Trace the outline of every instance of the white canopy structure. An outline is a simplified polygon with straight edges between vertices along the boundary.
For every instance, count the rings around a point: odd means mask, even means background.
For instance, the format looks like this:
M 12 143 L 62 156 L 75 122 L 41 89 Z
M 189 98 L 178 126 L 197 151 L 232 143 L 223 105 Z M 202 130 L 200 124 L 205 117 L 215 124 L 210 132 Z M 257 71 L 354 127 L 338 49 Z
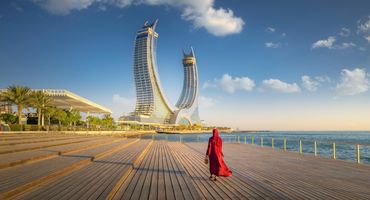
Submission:
M 43 91 L 53 99 L 53 105 L 57 107 L 57 108 L 66 109 L 75 109 L 81 112 L 90 113 L 107 114 L 111 114 L 112 112 L 111 110 L 87 99 L 77 95 L 69 91 L 62 89 L 35 89 L 32 91 Z M 5 91 L 5 89 L 0 89 L 0 92 Z
M 81 112 L 92 113 L 111 114 L 112 112 L 111 110 L 91 101 L 87 99 L 77 95 L 69 91 L 61 89 L 42 89 L 43 93 L 44 92 L 53 98 L 54 102 L 53 102 L 56 107 L 64 109 L 75 109 L 81 111 Z

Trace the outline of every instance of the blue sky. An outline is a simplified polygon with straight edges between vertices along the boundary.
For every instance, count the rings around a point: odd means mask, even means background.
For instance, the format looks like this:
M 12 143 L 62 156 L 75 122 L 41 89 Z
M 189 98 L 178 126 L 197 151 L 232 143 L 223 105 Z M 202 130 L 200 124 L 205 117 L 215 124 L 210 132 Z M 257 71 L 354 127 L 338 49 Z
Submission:
M 133 79 L 132 58 L 135 33 L 146 20 L 160 19 L 157 29 L 159 36 L 157 54 L 159 71 L 165 92 L 171 102 L 175 103 L 181 92 L 183 73 L 181 62 L 182 50 L 194 46 L 200 77 L 200 115 L 209 125 L 222 125 L 243 129 L 297 130 L 359 130 L 370 129 L 370 105 L 369 96 L 370 80 L 370 2 L 365 0 L 347 1 L 255 1 L 233 0 L 228 1 L 210 0 L 141 0 L 22 0 L 8 1 L 0 2 L 0 89 L 12 84 L 26 85 L 35 88 L 64 88 L 112 109 L 116 117 L 133 110 L 135 96 Z

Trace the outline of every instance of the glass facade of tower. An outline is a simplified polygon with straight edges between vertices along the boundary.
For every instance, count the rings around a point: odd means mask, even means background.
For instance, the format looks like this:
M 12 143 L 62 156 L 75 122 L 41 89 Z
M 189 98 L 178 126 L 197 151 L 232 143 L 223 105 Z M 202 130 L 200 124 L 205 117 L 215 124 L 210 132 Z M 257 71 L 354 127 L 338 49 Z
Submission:
M 172 119 L 172 123 L 177 124 L 192 124 L 197 123 L 199 125 L 200 121 L 198 109 L 198 73 L 197 68 L 196 61 L 193 48 L 191 48 L 191 52 L 188 54 L 184 53 L 183 63 L 184 73 L 184 79 L 182 91 L 179 99 L 176 105 L 177 109 L 174 113 Z
M 197 96 L 198 80 L 198 75 L 196 63 L 195 58 L 193 54 L 193 49 L 189 55 L 184 54 L 183 62 L 184 70 L 184 79 L 182 92 L 180 97 L 176 105 L 176 107 L 177 107 L 181 109 L 189 108 L 194 105 L 194 100 L 195 102 Z
M 198 111 L 197 93 L 198 81 L 198 73 L 193 48 L 190 54 L 184 54 L 183 64 L 184 68 L 184 86 L 179 100 L 175 108 L 172 108 L 164 94 L 161 85 L 156 62 L 156 48 L 158 35 L 155 31 L 157 23 L 157 19 L 154 23 L 150 24 L 146 22 L 142 28 L 136 33 L 134 56 L 134 72 L 136 91 L 136 100 L 135 111 L 130 115 L 129 120 L 137 121 L 146 123 L 173 124 L 177 124 L 185 121 L 191 124 L 200 122 Z
M 136 99 L 135 112 L 132 114 L 135 121 L 154 123 L 168 123 L 172 114 L 173 110 L 170 106 L 163 93 L 162 90 L 156 65 L 156 47 L 158 35 L 155 31 L 157 20 L 149 26 L 146 22 L 143 27 L 138 31 L 136 35 L 134 55 L 134 72 L 136 91 Z

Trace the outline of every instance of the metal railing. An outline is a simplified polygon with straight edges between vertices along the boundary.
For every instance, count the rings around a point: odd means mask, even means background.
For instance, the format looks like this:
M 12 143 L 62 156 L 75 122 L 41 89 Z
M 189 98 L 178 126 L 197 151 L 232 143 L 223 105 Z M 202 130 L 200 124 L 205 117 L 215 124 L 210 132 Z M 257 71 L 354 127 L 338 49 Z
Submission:
M 370 144 L 357 143 L 349 142 L 344 142 L 329 140 L 322 141 L 306 139 L 291 139 L 283 137 L 272 137 L 256 136 L 252 135 L 248 137 L 246 136 L 234 136 L 224 135 L 222 136 L 224 143 L 231 143 L 250 144 L 259 146 L 264 147 L 268 147 L 282 151 L 297 152 L 301 155 L 305 154 L 312 155 L 315 157 L 329 157 L 333 159 L 338 159 L 337 149 L 338 145 L 343 147 L 343 144 L 348 150 L 355 151 L 355 155 L 351 154 L 349 158 L 346 153 L 347 158 L 342 160 L 353 160 L 358 163 L 366 163 L 361 160 L 366 159 L 368 165 L 370 162 Z M 184 142 L 208 142 L 209 136 L 205 137 L 200 135 L 182 135 L 154 134 L 150 135 L 151 139 L 156 140 L 164 140 Z M 368 155 L 364 159 L 362 156 L 361 151 L 365 151 L 365 149 L 369 149 Z M 319 154 L 319 150 L 318 145 L 324 146 L 320 149 L 327 152 Z M 150 139 L 147 136 L 143 135 L 142 138 Z

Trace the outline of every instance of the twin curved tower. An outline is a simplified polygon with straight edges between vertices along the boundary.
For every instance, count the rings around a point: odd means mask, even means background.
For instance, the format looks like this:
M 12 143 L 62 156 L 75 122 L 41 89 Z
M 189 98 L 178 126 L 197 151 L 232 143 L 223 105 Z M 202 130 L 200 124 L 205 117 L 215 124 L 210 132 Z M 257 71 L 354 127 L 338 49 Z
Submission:
M 135 111 L 130 114 L 130 120 L 146 123 L 173 124 L 196 124 L 200 123 L 198 108 L 198 74 L 195 56 L 192 48 L 189 54 L 184 53 L 183 63 L 184 69 L 184 79 L 182 93 L 175 107 L 170 104 L 165 95 L 161 86 L 160 79 L 157 68 L 156 57 L 156 50 L 158 35 L 155 31 L 158 21 L 158 19 L 152 23 L 145 22 L 143 27 L 136 33 L 134 56 L 134 72 L 136 91 L 136 100 Z

